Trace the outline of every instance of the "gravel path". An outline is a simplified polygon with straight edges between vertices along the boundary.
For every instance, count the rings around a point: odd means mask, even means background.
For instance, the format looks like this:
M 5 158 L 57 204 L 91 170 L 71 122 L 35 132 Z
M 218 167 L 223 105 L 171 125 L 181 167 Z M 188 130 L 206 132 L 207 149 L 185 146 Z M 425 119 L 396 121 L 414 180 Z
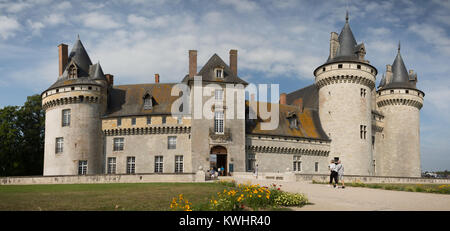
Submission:
M 234 178 L 237 183 L 246 183 L 259 184 L 264 186 L 268 186 L 274 183 L 278 185 L 282 185 L 282 190 L 292 192 L 297 192 L 306 194 L 311 204 L 294 210 L 303 211 L 330 211 L 334 210 L 345 211 L 450 211 L 450 195 L 429 193 L 411 192 L 397 191 L 378 189 L 351 187 L 346 187 L 345 189 L 329 187 L 323 184 L 314 184 L 306 182 L 286 182 L 270 180 L 244 179 L 242 178 Z

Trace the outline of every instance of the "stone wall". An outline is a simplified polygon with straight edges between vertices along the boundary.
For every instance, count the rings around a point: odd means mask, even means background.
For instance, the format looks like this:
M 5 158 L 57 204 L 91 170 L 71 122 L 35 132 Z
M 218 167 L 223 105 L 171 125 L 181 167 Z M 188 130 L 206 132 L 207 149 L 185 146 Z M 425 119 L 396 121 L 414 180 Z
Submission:
M 344 179 L 346 183 L 358 182 L 359 183 L 383 183 L 406 184 L 450 184 L 450 179 L 429 178 L 411 177 L 404 177 L 374 176 L 346 175 Z M 312 182 L 312 181 L 324 183 L 329 183 L 329 174 L 304 174 L 289 172 L 280 173 L 272 172 L 261 172 L 257 175 L 258 179 L 263 179 L 279 181 L 292 182 Z M 254 173 L 237 172 L 233 174 L 233 178 L 250 179 L 255 179 L 256 177 Z
M 0 178 L 0 185 L 21 185 L 44 184 L 89 184 L 112 183 L 139 183 L 162 182 L 205 182 L 205 175 L 202 171 L 201 173 L 192 173 L 170 174 L 143 174 L 123 175 L 119 174 L 115 175 L 93 175 L 59 176 L 41 176 L 19 177 L 4 177 Z

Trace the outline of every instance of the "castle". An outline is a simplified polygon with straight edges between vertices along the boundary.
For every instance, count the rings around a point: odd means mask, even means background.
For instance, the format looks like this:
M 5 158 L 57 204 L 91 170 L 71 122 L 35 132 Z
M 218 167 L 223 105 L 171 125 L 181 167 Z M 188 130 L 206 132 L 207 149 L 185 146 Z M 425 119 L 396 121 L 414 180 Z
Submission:
M 104 73 L 99 63 L 93 65 L 79 37 L 68 54 L 68 45 L 59 44 L 59 76 L 56 82 L 42 93 L 42 105 L 46 113 L 44 169 L 44 175 L 111 174 L 134 174 L 138 173 L 173 174 L 191 173 L 216 167 L 224 167 L 226 173 L 251 172 L 257 168 L 259 172 L 283 172 L 290 171 L 309 174 L 327 174 L 329 161 L 337 156 L 345 166 L 345 175 L 364 175 L 420 177 L 420 112 L 423 102 L 424 93 L 416 87 L 417 74 L 406 68 L 400 53 L 400 47 L 392 65 L 387 65 L 379 86 L 375 87 L 378 70 L 365 59 L 366 49 L 363 43 L 357 44 L 349 24 L 347 14 L 345 24 L 340 33 L 331 32 L 329 56 L 325 63 L 314 69 L 315 83 L 290 93 L 281 93 L 279 104 L 259 102 L 259 107 L 273 108 L 278 107 L 278 126 L 274 129 L 263 129 L 263 123 L 268 120 L 258 114 L 256 119 L 249 118 L 254 97 L 246 101 L 233 100 L 236 109 L 223 105 L 228 92 L 210 85 L 232 88 L 231 94 L 245 94 L 244 87 L 250 84 L 238 77 L 237 50 L 230 50 L 229 64 L 225 63 L 218 55 L 214 54 L 201 69 L 197 71 L 197 51 L 190 49 L 188 74 L 180 81 L 192 90 L 199 86 L 211 94 L 197 96 L 193 93 L 182 96 L 186 99 L 181 107 L 193 109 L 198 105 L 193 99 L 200 99 L 204 102 L 212 98 L 222 103 L 213 109 L 213 118 L 197 118 L 191 113 L 172 114 L 173 104 L 180 98 L 178 94 L 174 96 L 173 91 L 179 83 L 159 83 L 160 76 L 155 73 L 155 84 L 114 85 L 114 75 Z M 235 114 L 244 113 L 246 118 L 228 117 L 230 111 Z M 194 80 L 201 76 L 200 84 Z

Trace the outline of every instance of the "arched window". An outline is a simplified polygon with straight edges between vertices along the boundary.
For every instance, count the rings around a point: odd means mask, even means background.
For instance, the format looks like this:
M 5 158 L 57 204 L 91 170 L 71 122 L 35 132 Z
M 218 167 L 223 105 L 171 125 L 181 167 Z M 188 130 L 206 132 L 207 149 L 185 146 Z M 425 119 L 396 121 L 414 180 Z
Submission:
M 152 98 L 150 94 L 146 94 L 144 98 L 144 110 L 148 110 L 152 109 L 153 104 L 152 102 Z
M 75 65 L 71 65 L 69 68 L 69 73 L 68 71 L 69 78 L 74 79 L 72 78 L 77 78 L 77 69 Z

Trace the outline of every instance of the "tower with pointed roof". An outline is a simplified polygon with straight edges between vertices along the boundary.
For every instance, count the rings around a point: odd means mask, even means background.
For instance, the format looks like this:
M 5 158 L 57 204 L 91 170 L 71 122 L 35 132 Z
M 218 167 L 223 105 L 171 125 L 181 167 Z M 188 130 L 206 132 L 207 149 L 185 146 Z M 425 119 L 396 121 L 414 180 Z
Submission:
M 387 65 L 386 72 L 379 84 L 376 96 L 376 105 L 378 109 L 384 116 L 384 121 L 383 138 L 377 144 L 377 152 L 376 157 L 377 161 L 376 170 L 378 175 L 387 176 L 396 176 L 421 177 L 420 152 L 420 110 L 423 105 L 424 92 L 416 88 L 417 78 L 417 74 L 411 69 L 408 73 L 400 52 L 400 43 L 399 43 L 397 55 L 392 65 Z
M 377 69 L 371 65 L 365 58 L 366 51 L 363 43 L 357 44 L 356 40 L 350 27 L 348 13 L 347 13 L 344 25 L 339 35 L 334 32 L 331 33 L 330 44 L 330 53 L 326 62 L 318 67 L 314 70 L 315 80 L 315 86 L 318 90 L 319 100 L 319 115 L 322 126 L 328 136 L 332 141 L 330 147 L 330 158 L 338 157 L 346 164 L 346 174 L 359 175 L 374 175 L 373 160 L 371 120 L 372 116 L 372 90 L 374 92 Z
M 55 83 L 42 93 L 42 104 L 46 114 L 45 144 L 44 157 L 44 175 L 66 175 L 89 174 L 98 174 L 102 172 L 102 167 L 103 139 L 101 127 L 101 116 L 106 112 L 107 90 L 108 84 L 104 73 L 99 63 L 93 65 L 81 41 L 78 37 L 69 55 L 67 51 L 67 45 L 63 44 L 59 45 L 59 75 Z

